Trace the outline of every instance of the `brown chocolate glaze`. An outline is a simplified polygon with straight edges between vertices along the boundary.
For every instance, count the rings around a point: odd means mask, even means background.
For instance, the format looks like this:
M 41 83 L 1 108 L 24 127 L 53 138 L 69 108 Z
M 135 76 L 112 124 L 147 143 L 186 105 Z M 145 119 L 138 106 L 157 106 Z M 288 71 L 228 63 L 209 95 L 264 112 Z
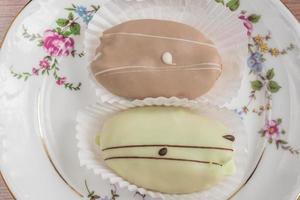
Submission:
M 193 146 L 177 145 L 170 145 L 166 144 L 158 145 L 160 144 L 155 144 L 153 145 L 134 145 L 120 146 L 110 147 L 102 149 L 102 151 L 105 151 L 115 149 L 129 148 L 146 147 L 168 147 L 183 148 L 187 148 L 204 149 L 221 150 L 228 151 L 234 151 L 233 149 L 227 148 L 217 147 L 201 146 Z
M 154 157 L 146 157 L 130 156 L 125 156 L 123 157 L 110 157 L 105 159 L 105 161 L 109 160 L 122 159 L 144 159 L 161 160 L 167 160 L 174 161 L 191 162 L 205 164 L 211 164 L 215 165 L 220 166 L 222 167 L 223 165 L 219 163 L 206 161 L 194 160 L 184 159 L 170 158 Z
M 222 137 L 233 142 L 235 141 L 235 137 L 232 135 L 226 135 Z
M 208 92 L 214 85 L 221 75 L 222 71 L 220 67 L 222 60 L 221 56 L 215 44 L 198 30 L 188 25 L 172 21 L 148 19 L 141 20 L 131 20 L 113 27 L 105 31 L 100 38 L 101 44 L 97 49 L 96 55 L 100 55 L 91 63 L 91 70 L 95 79 L 103 86 L 112 93 L 116 95 L 131 99 L 143 99 L 147 97 L 174 97 L 194 99 Z M 165 52 L 170 52 L 173 58 L 175 66 L 163 62 L 162 57 Z

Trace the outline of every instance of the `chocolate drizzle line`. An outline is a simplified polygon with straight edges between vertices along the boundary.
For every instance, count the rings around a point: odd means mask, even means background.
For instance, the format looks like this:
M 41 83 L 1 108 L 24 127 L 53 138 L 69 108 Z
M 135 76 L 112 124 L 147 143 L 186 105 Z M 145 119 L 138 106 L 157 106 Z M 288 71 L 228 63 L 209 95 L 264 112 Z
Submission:
M 201 146 L 192 146 L 176 145 L 170 145 L 164 144 L 160 145 L 156 144 L 157 145 L 134 145 L 122 146 L 110 147 L 102 149 L 102 151 L 105 151 L 115 149 L 129 148 L 146 147 L 167 147 L 184 148 L 189 148 L 200 149 L 204 149 L 221 150 L 230 151 L 234 151 L 233 149 L 227 148 L 217 147 Z
M 205 164 L 211 164 L 215 165 L 220 166 L 222 167 L 223 165 L 219 163 L 206 161 L 195 160 L 183 159 L 169 158 L 153 157 L 147 157 L 131 156 L 126 156 L 122 157 L 122 156 L 120 157 L 111 157 L 104 159 L 105 161 L 109 160 L 120 159 L 143 159 L 160 160 L 165 160 L 176 161 L 191 162 Z
M 233 142 L 235 141 L 235 137 L 232 135 L 226 135 L 222 137 Z

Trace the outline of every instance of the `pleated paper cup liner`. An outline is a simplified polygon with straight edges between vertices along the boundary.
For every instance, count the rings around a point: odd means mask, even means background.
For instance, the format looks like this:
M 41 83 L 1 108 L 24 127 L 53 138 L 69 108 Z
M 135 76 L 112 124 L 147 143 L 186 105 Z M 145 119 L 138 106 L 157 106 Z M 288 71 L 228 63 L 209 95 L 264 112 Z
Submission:
M 81 166 L 84 166 L 91 170 L 97 175 L 104 180 L 108 180 L 112 184 L 119 186 L 121 188 L 125 188 L 132 192 L 137 192 L 144 194 L 153 198 L 173 200 L 185 200 L 189 199 L 196 200 L 223 200 L 229 198 L 240 186 L 244 180 L 248 165 L 248 152 L 247 133 L 244 128 L 242 121 L 240 119 L 233 111 L 206 103 L 184 99 L 172 98 L 148 98 L 144 100 L 127 101 L 127 100 L 117 102 L 117 103 L 104 102 L 100 101 L 93 105 L 89 106 L 78 113 L 76 130 L 77 132 L 76 137 L 78 141 L 79 157 Z M 234 147 L 236 168 L 236 172 L 231 176 L 226 177 L 225 179 L 210 189 L 200 192 L 188 194 L 177 195 L 165 194 L 158 192 L 151 191 L 133 184 L 125 180 L 109 168 L 106 165 L 101 156 L 101 152 L 100 148 L 96 143 L 96 137 L 101 131 L 101 129 L 106 119 L 115 114 L 131 108 L 140 107 L 144 106 L 166 106 L 183 107 L 194 111 L 211 119 L 214 119 L 221 122 L 230 128 L 236 139 L 234 143 Z
M 246 31 L 238 17 L 238 13 L 232 12 L 224 6 L 215 2 L 215 0 L 203 0 L 199 1 L 193 0 L 151 0 L 139 1 L 111 0 L 109 1 L 103 1 L 103 5 L 90 22 L 85 35 L 84 43 L 87 61 L 90 65 L 92 61 L 96 59 L 96 50 L 100 44 L 100 37 L 105 30 L 122 23 L 130 20 L 145 19 L 154 19 L 169 20 L 186 24 L 196 28 L 213 41 L 216 45 L 221 55 L 223 70 L 222 74 L 211 90 L 195 100 L 209 102 L 215 105 L 222 106 L 232 100 L 238 93 L 241 83 L 243 71 L 246 67 L 246 60 L 248 48 L 248 41 Z M 97 82 L 91 71 L 89 65 L 88 70 L 90 74 L 92 85 L 97 89 L 97 94 L 103 101 L 124 99 L 115 95 L 106 90 L 101 84 Z

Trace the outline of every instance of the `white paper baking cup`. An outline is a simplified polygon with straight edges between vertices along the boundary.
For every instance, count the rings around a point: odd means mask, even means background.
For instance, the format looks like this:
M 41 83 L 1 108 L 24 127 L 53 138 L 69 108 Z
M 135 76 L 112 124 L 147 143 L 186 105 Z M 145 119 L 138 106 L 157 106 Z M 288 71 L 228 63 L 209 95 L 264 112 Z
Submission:
M 223 63 L 223 73 L 210 91 L 196 100 L 207 101 L 215 105 L 222 106 L 236 96 L 241 84 L 243 71 L 246 67 L 246 62 L 248 42 L 246 31 L 238 17 L 238 13 L 232 12 L 224 6 L 215 2 L 215 0 L 203 0 L 199 1 L 193 0 L 158 0 L 136 1 L 111 0 L 104 3 L 99 11 L 95 15 L 89 25 L 85 34 L 84 43 L 87 61 L 89 64 L 97 57 L 96 50 L 100 43 L 100 37 L 105 30 L 124 22 L 137 19 L 156 19 L 169 20 L 183 23 L 191 26 L 199 30 L 211 39 L 216 45 L 221 55 Z M 91 72 L 90 67 L 88 67 L 88 72 L 90 73 L 93 84 L 97 90 L 98 96 L 104 101 L 111 99 L 123 99 L 111 93 L 95 80 Z
M 185 200 L 189 199 L 198 200 L 224 200 L 231 196 L 240 186 L 247 170 L 248 162 L 248 151 L 247 136 L 242 122 L 235 113 L 227 109 L 214 106 L 206 103 L 202 103 L 195 101 L 190 101 L 186 99 L 170 98 L 161 98 L 149 98 L 145 100 L 126 101 L 122 101 L 112 104 L 108 102 L 99 102 L 79 112 L 77 118 L 77 125 L 76 127 L 77 133 L 76 137 L 78 141 L 79 154 L 79 158 L 81 166 L 85 166 L 103 179 L 108 181 L 112 184 L 118 185 L 121 188 L 126 188 L 130 191 L 148 195 L 153 198 L 169 199 L 176 200 Z M 221 121 L 232 130 L 236 139 L 234 143 L 235 155 L 235 159 L 237 170 L 235 174 L 226 178 L 217 185 L 207 190 L 201 192 L 181 195 L 173 195 L 150 191 L 128 182 L 119 176 L 106 166 L 101 156 L 100 147 L 95 144 L 96 135 L 100 133 L 102 125 L 107 118 L 118 112 L 134 107 L 151 106 L 151 105 L 162 106 L 176 106 L 185 107 L 196 111 L 207 117 Z

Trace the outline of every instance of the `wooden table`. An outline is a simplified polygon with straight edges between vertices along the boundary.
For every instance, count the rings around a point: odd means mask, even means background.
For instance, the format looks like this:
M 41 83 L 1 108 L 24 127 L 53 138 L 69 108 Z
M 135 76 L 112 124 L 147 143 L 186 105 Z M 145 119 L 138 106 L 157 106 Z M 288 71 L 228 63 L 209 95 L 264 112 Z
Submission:
M 2 40 L 7 29 L 16 15 L 17 15 L 18 11 L 22 9 L 24 6 L 29 0 L 0 0 L 0 45 Z M 282 0 L 289 8 L 300 21 L 300 0 Z M 0 177 L 0 200 L 13 200 L 13 199 L 4 182 L 1 176 Z

